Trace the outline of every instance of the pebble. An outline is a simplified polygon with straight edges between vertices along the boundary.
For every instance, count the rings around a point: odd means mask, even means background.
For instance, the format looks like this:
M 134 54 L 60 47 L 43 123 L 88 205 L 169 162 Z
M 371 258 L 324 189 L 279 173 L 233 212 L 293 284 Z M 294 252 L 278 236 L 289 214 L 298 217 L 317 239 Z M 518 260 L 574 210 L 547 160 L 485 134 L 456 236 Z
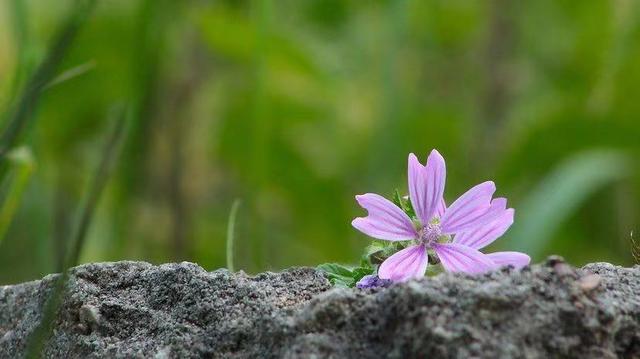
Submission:
M 597 274 L 589 274 L 585 276 L 581 278 L 580 278 L 578 282 L 581 289 L 586 292 L 589 292 L 595 289 L 599 286 L 601 281 L 601 277 Z

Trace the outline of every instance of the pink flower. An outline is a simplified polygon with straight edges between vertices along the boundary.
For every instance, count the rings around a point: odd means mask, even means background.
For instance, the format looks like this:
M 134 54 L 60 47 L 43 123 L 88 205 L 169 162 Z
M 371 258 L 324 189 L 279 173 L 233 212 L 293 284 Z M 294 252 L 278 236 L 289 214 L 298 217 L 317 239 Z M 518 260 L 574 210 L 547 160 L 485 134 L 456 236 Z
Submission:
M 409 195 L 417 220 L 413 221 L 404 211 L 388 200 L 379 195 L 370 193 L 356 196 L 358 203 L 368 211 L 368 216 L 354 219 L 352 225 L 361 232 L 374 238 L 390 241 L 412 241 L 412 245 L 395 253 L 381 264 L 378 270 L 378 276 L 382 279 L 401 281 L 424 276 L 428 263 L 428 249 L 436 253 L 446 271 L 479 274 L 508 264 L 518 268 L 527 265 L 531 259 L 525 254 L 517 252 L 500 252 L 485 254 L 478 251 L 505 233 L 513 222 L 514 210 L 506 208 L 506 198 L 491 199 L 496 189 L 494 183 L 490 181 L 482 183 L 470 189 L 446 208 L 443 196 L 446 176 L 445 160 L 437 151 L 433 150 L 427 160 L 426 166 L 422 166 L 414 154 L 409 154 L 408 165 L 408 175 Z

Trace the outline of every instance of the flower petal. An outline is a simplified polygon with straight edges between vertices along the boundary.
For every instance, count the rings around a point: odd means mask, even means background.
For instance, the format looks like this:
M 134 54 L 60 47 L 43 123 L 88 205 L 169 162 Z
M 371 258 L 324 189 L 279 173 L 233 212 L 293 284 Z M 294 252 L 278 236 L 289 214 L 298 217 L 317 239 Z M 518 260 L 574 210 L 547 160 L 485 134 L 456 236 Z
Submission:
M 491 198 L 496 189 L 495 184 L 491 181 L 487 181 L 472 188 L 462 195 L 450 206 L 446 210 L 441 222 L 443 232 L 450 234 L 460 232 L 486 222 L 487 217 L 483 217 L 491 207 Z
M 437 207 L 435 216 L 439 218 L 441 218 L 443 217 L 447 207 L 446 208 L 446 203 L 443 197 L 438 207 Z
M 425 168 L 418 160 L 412 152 L 408 158 L 408 177 L 409 197 L 416 215 L 423 225 L 427 224 L 431 218 L 427 216 L 429 213 L 427 194 L 427 180 Z
M 460 244 L 452 243 L 448 243 L 446 244 L 434 244 L 433 247 L 441 262 L 445 270 L 452 272 L 462 272 L 470 274 L 480 274 L 495 269 L 496 265 L 489 257 L 474 249 Z
M 395 281 L 405 281 L 414 278 L 419 278 L 424 276 L 428 263 L 428 257 L 426 249 L 423 245 L 414 245 L 399 251 L 384 261 L 380 266 L 378 270 L 378 274 L 379 278 Z
M 509 251 L 503 252 L 497 252 L 486 254 L 498 267 L 511 265 L 517 269 L 522 268 L 530 263 L 531 259 L 527 254 L 519 252 Z
M 352 221 L 352 225 L 357 229 L 367 235 L 379 239 L 393 241 L 410 240 L 416 238 L 417 234 L 415 229 L 409 217 L 399 208 L 394 204 L 380 195 L 370 193 L 362 195 L 356 196 L 359 205 L 368 211 L 368 216 L 356 218 Z
M 425 214 L 429 222 L 437 213 L 439 208 L 442 204 L 444 200 L 443 197 L 446 180 L 446 169 L 445 160 L 438 151 L 434 149 L 429 156 L 425 167 L 426 179 L 426 201 L 427 213 Z
M 513 223 L 514 219 L 514 209 L 510 208 L 502 211 L 502 214 L 492 221 L 484 225 L 455 235 L 453 242 L 454 243 L 465 245 L 478 250 L 490 244 L 505 233 Z

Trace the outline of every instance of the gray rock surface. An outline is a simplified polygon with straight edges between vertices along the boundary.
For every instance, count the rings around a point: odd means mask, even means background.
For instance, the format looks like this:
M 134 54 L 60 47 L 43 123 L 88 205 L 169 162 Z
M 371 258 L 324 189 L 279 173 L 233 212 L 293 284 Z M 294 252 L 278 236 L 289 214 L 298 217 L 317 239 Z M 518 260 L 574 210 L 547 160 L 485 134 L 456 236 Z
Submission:
M 209 272 L 192 263 L 154 265 L 138 262 L 98 263 L 74 268 L 52 335 L 45 347 L 45 356 L 54 358 L 131 357 L 160 358 L 204 357 L 259 358 L 325 358 L 411 358 L 640 358 L 640 266 L 624 268 L 605 263 L 590 264 L 582 269 L 574 269 L 557 258 L 550 258 L 547 262 L 517 271 L 506 269 L 478 277 L 446 274 L 376 290 L 331 289 L 323 275 L 310 268 L 294 268 L 278 273 L 263 273 L 253 277 L 221 270 Z M 0 358 L 20 357 L 24 352 L 27 338 L 39 321 L 46 298 L 56 277 L 52 274 L 41 280 L 17 285 L 0 287 Z

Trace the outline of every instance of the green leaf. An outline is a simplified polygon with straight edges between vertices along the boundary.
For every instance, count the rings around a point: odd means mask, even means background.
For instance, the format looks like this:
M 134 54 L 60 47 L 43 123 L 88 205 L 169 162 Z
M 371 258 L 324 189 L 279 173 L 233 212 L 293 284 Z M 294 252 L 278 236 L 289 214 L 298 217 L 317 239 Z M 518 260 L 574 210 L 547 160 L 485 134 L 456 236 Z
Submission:
M 403 206 L 403 202 L 402 197 L 398 189 L 395 189 L 393 198 L 392 199 L 393 203 L 404 210 Z
M 3 131 L 0 136 L 0 174 L 0 181 L 7 175 L 6 154 L 22 140 L 31 123 L 37 118 L 34 114 L 41 97 L 43 88 L 52 80 L 57 69 L 70 49 L 78 33 L 88 18 L 96 2 L 95 0 L 80 1 L 70 12 L 66 20 L 57 28 L 54 36 L 49 45 L 49 49 L 45 57 L 32 74 L 13 105 L 5 115 Z
M 10 151 L 7 155 L 10 165 L 10 169 L 12 176 L 7 177 L 9 189 L 5 198 L 0 207 L 0 244 L 4 238 L 22 198 L 25 189 L 32 174 L 35 169 L 35 162 L 31 150 L 27 147 L 21 146 Z
M 346 281 L 344 280 L 333 278 L 334 279 L 330 279 L 330 283 L 335 287 L 342 288 L 351 288 L 353 287 L 352 282 L 351 280 Z
M 270 28 L 266 34 L 259 34 L 260 30 L 246 13 L 224 5 L 217 5 L 205 10 L 200 9 L 191 13 L 190 17 L 199 29 L 202 35 L 205 45 L 219 55 L 224 56 L 239 63 L 250 63 L 254 57 L 256 49 L 260 47 L 261 40 L 260 36 L 264 36 L 266 41 L 269 45 L 269 52 L 266 60 L 272 69 L 285 69 L 308 76 L 321 83 L 325 75 L 321 67 L 316 64 L 316 58 L 307 50 L 304 40 L 298 39 L 293 34 L 278 32 L 278 27 Z
M 344 287 L 353 288 L 362 277 L 374 273 L 374 269 L 367 263 L 366 265 L 350 269 L 341 265 L 333 263 L 326 263 L 318 266 L 317 269 L 324 272 L 332 285 L 338 287 Z
M 402 209 L 411 219 L 415 219 L 417 218 L 411 202 L 409 198 L 404 199 L 397 188 L 394 192 L 393 201 L 396 205 Z
M 353 277 L 354 285 L 364 277 L 368 275 L 370 275 L 374 273 L 374 272 L 373 268 L 369 267 L 358 267 L 353 270 Z
M 329 275 L 337 276 L 350 277 L 352 276 L 352 271 L 346 267 L 338 264 L 332 263 L 326 263 L 318 266 L 317 268 L 322 271 L 328 274 Z
M 385 248 L 385 243 L 380 241 L 375 241 L 365 248 L 365 252 L 362 258 L 361 263 L 365 261 L 371 264 L 377 264 L 381 263 L 381 259 L 383 260 Z
M 317 269 L 325 273 L 331 284 L 335 286 L 340 286 L 351 287 L 356 284 L 353 282 L 353 274 L 351 270 L 345 267 L 338 264 L 332 263 L 326 263 L 318 266 Z

